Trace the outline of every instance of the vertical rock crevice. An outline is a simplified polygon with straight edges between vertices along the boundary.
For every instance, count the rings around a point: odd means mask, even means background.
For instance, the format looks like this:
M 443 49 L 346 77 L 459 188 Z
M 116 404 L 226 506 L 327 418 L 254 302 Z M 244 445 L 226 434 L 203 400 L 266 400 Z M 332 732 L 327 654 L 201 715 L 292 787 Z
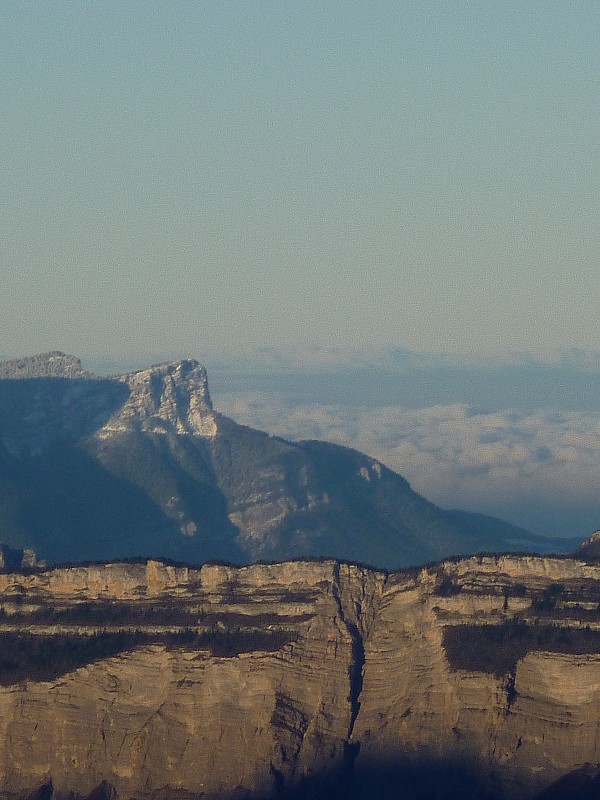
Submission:
M 360 697 L 362 690 L 365 659 L 365 650 L 363 637 L 358 625 L 346 613 L 342 599 L 340 572 L 340 562 L 336 562 L 334 566 L 332 593 L 337 606 L 340 617 L 347 630 L 351 640 L 351 660 L 348 670 L 349 688 L 348 701 L 350 705 L 350 717 L 344 749 L 344 770 L 347 775 L 351 773 L 360 748 L 360 743 L 352 739 L 355 724 L 360 710 Z

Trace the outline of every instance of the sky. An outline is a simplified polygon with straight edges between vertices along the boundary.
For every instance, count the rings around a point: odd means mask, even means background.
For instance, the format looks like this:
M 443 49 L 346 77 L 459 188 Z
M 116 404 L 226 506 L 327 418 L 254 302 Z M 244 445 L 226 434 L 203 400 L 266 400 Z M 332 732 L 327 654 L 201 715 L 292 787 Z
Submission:
M 92 358 L 134 359 L 239 352 L 308 342 L 318 348 L 400 347 L 423 353 L 479 354 L 600 347 L 600 331 L 595 323 L 599 293 L 599 124 L 600 8 L 596 0 L 514 0 L 441 3 L 422 0 L 363 2 L 201 2 L 6 0 L 0 6 L 0 100 L 4 109 L 0 161 L 0 356 L 14 357 L 58 348 Z

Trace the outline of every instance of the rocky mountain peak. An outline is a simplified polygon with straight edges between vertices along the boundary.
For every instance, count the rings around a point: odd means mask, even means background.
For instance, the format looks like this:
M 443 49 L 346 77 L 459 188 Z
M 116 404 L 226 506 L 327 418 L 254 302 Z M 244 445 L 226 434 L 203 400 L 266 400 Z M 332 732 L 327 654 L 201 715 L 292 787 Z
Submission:
M 588 558 L 598 558 L 600 555 L 600 530 L 596 530 L 582 543 L 577 552 L 581 556 Z
M 81 360 L 73 355 L 68 355 L 60 351 L 53 351 L 43 354 L 0 362 L 0 379 L 19 379 L 53 377 L 66 378 L 94 378 L 92 374 L 82 368 Z
M 189 434 L 212 438 L 217 434 L 216 419 L 209 393 L 206 369 L 193 359 L 185 359 L 179 361 L 161 364 L 116 377 L 115 379 L 126 384 L 129 390 L 128 399 L 103 427 L 100 433 L 105 436 L 120 430 L 140 429 L 158 433 L 173 430 L 181 434 Z
M 75 441 L 91 435 L 104 439 L 118 432 L 137 430 L 161 433 L 171 431 L 205 437 L 214 437 L 217 431 L 216 418 L 209 395 L 206 371 L 197 361 L 191 359 L 162 364 L 123 375 L 101 377 L 84 370 L 79 359 L 58 351 L 0 363 L 0 442 L 12 455 L 38 455 L 46 451 L 52 442 L 65 439 Z
M 583 542 L 582 546 L 600 542 L 600 530 L 596 530 Z

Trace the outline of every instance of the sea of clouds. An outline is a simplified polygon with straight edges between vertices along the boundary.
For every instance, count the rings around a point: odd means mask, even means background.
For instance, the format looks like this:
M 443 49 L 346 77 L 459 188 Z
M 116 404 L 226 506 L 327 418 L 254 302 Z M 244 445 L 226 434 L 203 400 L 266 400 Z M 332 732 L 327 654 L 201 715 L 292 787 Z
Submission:
M 415 490 L 443 507 L 468 509 L 495 515 L 540 534 L 584 538 L 600 526 L 600 351 L 573 349 L 534 353 L 507 353 L 483 359 L 479 356 L 417 353 L 401 347 L 358 350 L 304 345 L 291 348 L 267 347 L 232 354 L 214 353 L 207 360 L 211 393 L 217 410 L 244 424 L 290 439 L 321 439 L 352 447 L 375 457 L 408 479 Z
M 600 485 L 600 413 L 539 410 L 533 413 L 509 409 L 490 412 L 459 403 L 412 409 L 396 406 L 361 408 L 339 404 L 294 404 L 286 397 L 272 393 L 240 392 L 219 395 L 217 409 L 239 422 L 292 440 L 321 439 L 358 449 L 376 458 L 408 479 L 414 489 L 444 507 L 459 507 L 494 514 L 539 533 L 583 538 L 600 523 L 599 489 Z

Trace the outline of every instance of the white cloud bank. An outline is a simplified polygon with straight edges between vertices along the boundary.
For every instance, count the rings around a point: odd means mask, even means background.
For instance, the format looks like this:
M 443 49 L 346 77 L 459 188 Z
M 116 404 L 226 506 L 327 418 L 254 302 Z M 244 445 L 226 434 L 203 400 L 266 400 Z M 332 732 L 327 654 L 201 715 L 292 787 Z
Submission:
M 353 447 L 377 458 L 407 478 L 415 489 L 441 506 L 470 508 L 499 514 L 540 532 L 584 536 L 593 520 L 596 508 L 600 509 L 600 413 L 538 411 L 530 414 L 512 410 L 481 412 L 464 404 L 442 405 L 413 410 L 392 406 L 370 410 L 328 405 L 291 405 L 273 394 L 252 393 L 220 395 L 217 409 L 241 423 L 292 439 L 321 439 Z M 562 519 L 552 531 L 552 509 L 562 509 L 564 518 L 568 518 L 567 509 L 588 510 L 585 521 L 574 520 L 572 530 L 566 530 Z

